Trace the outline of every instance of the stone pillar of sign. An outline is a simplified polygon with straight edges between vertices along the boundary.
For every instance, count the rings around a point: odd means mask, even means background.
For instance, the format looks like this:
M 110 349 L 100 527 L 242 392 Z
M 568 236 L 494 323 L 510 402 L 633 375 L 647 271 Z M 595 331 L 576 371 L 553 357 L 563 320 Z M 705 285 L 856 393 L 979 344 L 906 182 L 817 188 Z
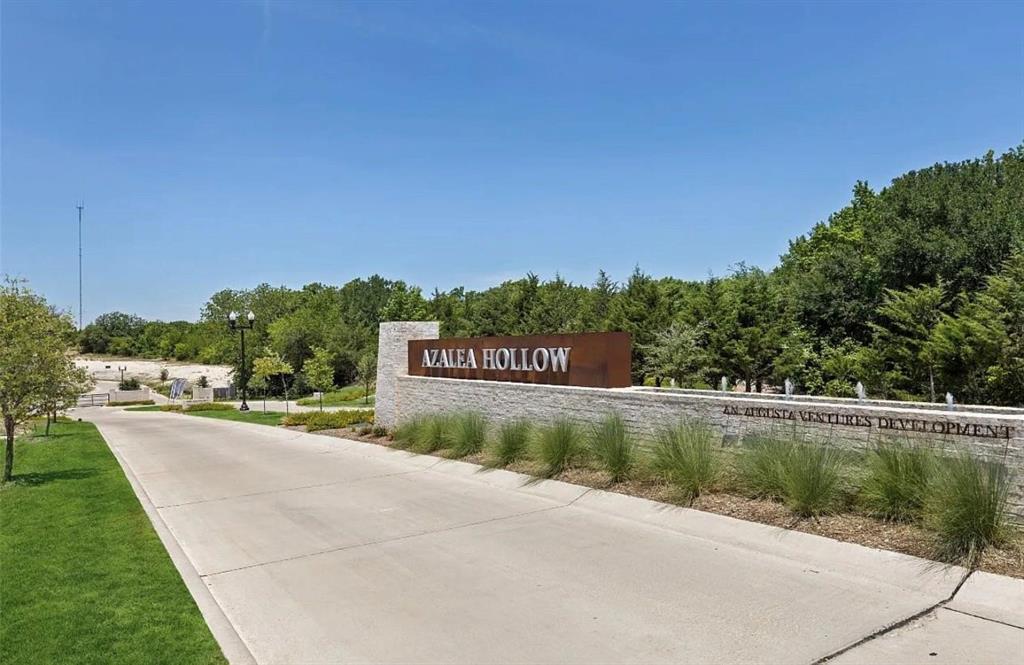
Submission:
M 380 323 L 379 332 L 375 405 L 375 423 L 390 429 L 397 425 L 398 397 L 397 377 L 408 375 L 408 344 L 410 340 L 439 338 L 439 321 L 395 321 Z

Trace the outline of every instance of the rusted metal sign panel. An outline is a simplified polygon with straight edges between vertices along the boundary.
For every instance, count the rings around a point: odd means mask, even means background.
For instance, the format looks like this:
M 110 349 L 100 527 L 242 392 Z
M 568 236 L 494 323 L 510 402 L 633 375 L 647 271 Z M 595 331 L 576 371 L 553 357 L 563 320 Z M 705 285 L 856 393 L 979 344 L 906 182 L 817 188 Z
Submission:
M 408 370 L 409 375 L 421 376 L 609 388 L 630 386 L 631 336 L 621 332 L 525 336 L 503 336 L 409 341 Z

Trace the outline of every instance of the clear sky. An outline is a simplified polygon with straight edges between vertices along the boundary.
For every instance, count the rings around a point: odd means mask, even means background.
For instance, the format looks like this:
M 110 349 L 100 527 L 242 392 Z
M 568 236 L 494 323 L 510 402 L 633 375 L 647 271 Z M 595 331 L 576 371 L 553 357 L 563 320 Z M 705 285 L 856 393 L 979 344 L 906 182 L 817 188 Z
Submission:
M 77 310 L 77 201 L 85 202 L 85 319 L 116 309 L 154 318 L 195 318 L 205 298 L 220 288 L 319 281 L 336 284 L 375 272 L 425 288 L 486 287 L 530 271 L 590 283 L 600 267 L 622 281 L 636 264 L 652 274 L 695 278 L 724 273 L 738 260 L 771 268 L 790 240 L 847 202 L 856 179 L 878 188 L 908 169 L 1002 151 L 1024 140 L 1024 3 L 555 3 L 89 2 L 2 3 L 2 179 L 0 271 L 24 277 L 59 307 Z

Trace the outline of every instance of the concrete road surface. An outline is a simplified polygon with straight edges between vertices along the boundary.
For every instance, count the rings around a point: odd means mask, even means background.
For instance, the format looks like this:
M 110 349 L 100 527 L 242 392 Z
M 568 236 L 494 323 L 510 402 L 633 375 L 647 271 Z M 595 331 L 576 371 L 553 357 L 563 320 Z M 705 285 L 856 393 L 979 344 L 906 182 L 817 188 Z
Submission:
M 78 415 L 95 421 L 122 463 L 225 652 L 233 662 L 296 663 L 812 663 L 833 657 L 841 663 L 1013 663 L 1024 654 L 1024 581 L 973 574 L 956 594 L 966 570 L 931 566 L 915 558 L 556 482 L 524 484 L 521 476 L 355 442 L 252 425 L 158 413 L 129 413 L 114 409 L 80 409 Z

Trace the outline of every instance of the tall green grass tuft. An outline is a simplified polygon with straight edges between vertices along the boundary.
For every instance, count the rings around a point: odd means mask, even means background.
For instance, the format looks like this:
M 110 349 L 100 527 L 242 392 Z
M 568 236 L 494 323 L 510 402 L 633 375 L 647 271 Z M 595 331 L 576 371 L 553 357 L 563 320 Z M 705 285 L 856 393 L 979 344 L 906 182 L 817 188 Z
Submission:
M 629 474 L 635 462 L 636 456 L 636 443 L 626 430 L 625 425 L 621 417 L 616 414 L 610 414 L 594 425 L 589 440 L 589 446 L 591 454 L 601 467 L 609 473 L 613 482 L 623 481 Z
M 562 418 L 541 429 L 537 438 L 534 453 L 535 459 L 540 463 L 542 468 L 540 473 L 542 477 L 549 478 L 561 472 L 582 452 L 582 436 L 578 425 L 567 419 Z
M 815 516 L 833 511 L 840 507 L 843 499 L 843 458 L 840 452 L 828 446 L 803 444 L 766 436 L 755 436 L 746 441 L 737 461 L 737 471 L 742 486 L 749 493 L 755 496 L 781 500 L 796 514 L 802 516 Z
M 422 424 L 418 427 L 413 443 L 410 449 L 415 452 L 423 454 L 431 453 L 452 446 L 452 417 L 447 414 L 437 414 L 424 417 Z
M 1011 476 L 1003 464 L 984 461 L 965 452 L 938 463 L 934 480 L 930 484 L 924 507 L 925 523 L 936 533 L 935 558 L 949 562 L 965 562 L 973 566 L 987 547 L 1001 544 L 1005 540 L 1008 530 L 1008 496 Z
M 483 447 L 486 438 L 487 428 L 487 422 L 481 414 L 474 412 L 469 412 L 455 415 L 450 422 L 450 429 L 451 457 L 459 458 L 479 452 Z
M 654 470 L 667 481 L 681 490 L 686 500 L 691 502 L 714 486 L 720 476 L 721 464 L 714 450 L 715 433 L 710 426 L 699 422 L 683 421 L 659 431 L 655 442 L 651 464 Z
M 494 443 L 490 450 L 488 465 L 498 467 L 507 466 L 525 456 L 530 439 L 532 424 L 526 420 L 520 420 L 506 421 L 501 424 L 495 437 Z
M 416 443 L 420 430 L 426 422 L 423 416 L 415 416 L 398 424 L 395 428 L 392 434 L 393 438 L 393 446 L 402 449 L 407 449 L 411 447 Z
M 924 447 L 887 442 L 879 444 L 868 453 L 866 461 L 866 473 L 860 493 L 860 501 L 868 512 L 875 516 L 894 521 L 911 521 L 920 517 L 927 493 L 929 481 L 935 470 L 936 461 L 934 452 Z
M 785 493 L 784 475 L 790 459 L 795 454 L 795 443 L 762 435 L 747 437 L 737 459 L 736 469 L 742 489 L 757 497 L 782 499 Z
M 841 507 L 843 496 L 843 455 L 835 449 L 824 445 L 796 445 L 784 463 L 783 478 L 783 499 L 787 506 L 798 515 L 806 517 L 816 516 L 834 511 Z

